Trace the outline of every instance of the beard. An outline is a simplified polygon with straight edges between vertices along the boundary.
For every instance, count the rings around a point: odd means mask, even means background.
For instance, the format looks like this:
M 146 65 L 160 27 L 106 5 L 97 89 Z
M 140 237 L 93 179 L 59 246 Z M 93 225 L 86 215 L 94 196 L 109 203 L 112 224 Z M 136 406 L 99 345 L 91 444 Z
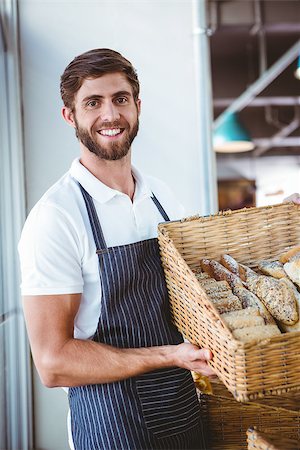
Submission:
M 139 122 L 138 117 L 131 130 L 128 123 L 126 121 L 126 127 L 122 126 L 118 123 L 104 123 L 107 128 L 113 127 L 120 128 L 124 129 L 123 134 L 123 138 L 121 142 L 108 142 L 106 146 L 100 144 L 93 139 L 88 130 L 81 127 L 74 117 L 76 128 L 76 136 L 89 151 L 94 154 L 101 159 L 112 161 L 119 160 L 127 155 L 131 147 L 131 145 L 138 132 L 139 126 Z

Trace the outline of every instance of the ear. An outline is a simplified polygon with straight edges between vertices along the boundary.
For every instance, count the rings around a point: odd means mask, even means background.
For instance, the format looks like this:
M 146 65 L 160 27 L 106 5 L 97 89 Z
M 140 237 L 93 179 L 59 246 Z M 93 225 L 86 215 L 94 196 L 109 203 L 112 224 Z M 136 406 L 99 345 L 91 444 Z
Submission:
M 62 115 L 65 121 L 70 125 L 75 128 L 76 127 L 74 118 L 74 114 L 71 109 L 64 106 L 62 109 Z
M 138 115 L 139 116 L 141 112 L 141 101 L 139 98 L 136 103 Z

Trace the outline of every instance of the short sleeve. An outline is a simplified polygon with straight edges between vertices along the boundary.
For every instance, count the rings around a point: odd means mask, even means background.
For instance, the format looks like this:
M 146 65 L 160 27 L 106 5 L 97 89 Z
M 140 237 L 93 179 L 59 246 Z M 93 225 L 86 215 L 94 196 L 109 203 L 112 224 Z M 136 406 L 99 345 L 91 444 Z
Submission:
M 83 280 L 81 266 L 82 255 L 82 250 L 76 227 L 69 216 L 62 210 L 53 205 L 46 203 L 39 203 L 33 209 L 29 215 L 24 226 L 18 248 L 20 260 L 21 274 L 22 281 L 21 288 L 22 295 L 43 295 L 77 293 L 82 293 L 83 289 Z

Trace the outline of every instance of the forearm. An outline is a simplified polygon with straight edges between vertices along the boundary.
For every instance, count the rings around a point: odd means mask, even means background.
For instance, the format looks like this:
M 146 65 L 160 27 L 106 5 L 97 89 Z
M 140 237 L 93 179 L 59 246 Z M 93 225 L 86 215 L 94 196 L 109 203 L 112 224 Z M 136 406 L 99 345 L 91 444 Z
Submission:
M 49 387 L 68 386 L 72 386 L 107 383 L 117 381 L 131 377 L 160 368 L 176 366 L 176 346 L 166 346 L 146 348 L 128 349 L 121 349 L 102 344 L 89 340 L 69 339 L 61 349 L 52 350 L 51 354 L 46 355 L 38 361 L 36 359 L 36 364 L 43 383 Z
M 204 373 L 209 375 L 213 373 L 206 361 L 210 359 L 212 355 L 189 343 L 136 349 L 121 349 L 89 340 L 74 339 L 73 335 L 74 329 L 74 320 L 80 304 L 81 294 L 67 294 L 52 296 L 36 296 L 24 297 L 24 310 L 28 333 L 34 361 L 43 384 L 50 387 L 67 386 L 75 386 L 91 384 L 98 384 L 117 381 L 142 374 L 157 369 L 176 366 Z

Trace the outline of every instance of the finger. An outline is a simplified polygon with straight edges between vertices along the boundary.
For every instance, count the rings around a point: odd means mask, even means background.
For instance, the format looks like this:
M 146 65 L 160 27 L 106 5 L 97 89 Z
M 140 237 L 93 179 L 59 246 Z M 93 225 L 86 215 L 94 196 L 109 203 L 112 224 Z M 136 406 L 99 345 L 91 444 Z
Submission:
M 200 363 L 194 366 L 191 370 L 199 374 L 207 376 L 216 376 L 216 374 L 214 370 L 206 363 Z
M 283 200 L 284 203 L 292 202 L 296 204 L 300 204 L 300 194 L 298 193 L 294 193 Z
M 213 358 L 213 354 L 212 353 L 209 349 L 203 348 L 202 349 L 198 349 L 195 353 L 195 359 L 197 359 L 207 361 L 211 360 Z

